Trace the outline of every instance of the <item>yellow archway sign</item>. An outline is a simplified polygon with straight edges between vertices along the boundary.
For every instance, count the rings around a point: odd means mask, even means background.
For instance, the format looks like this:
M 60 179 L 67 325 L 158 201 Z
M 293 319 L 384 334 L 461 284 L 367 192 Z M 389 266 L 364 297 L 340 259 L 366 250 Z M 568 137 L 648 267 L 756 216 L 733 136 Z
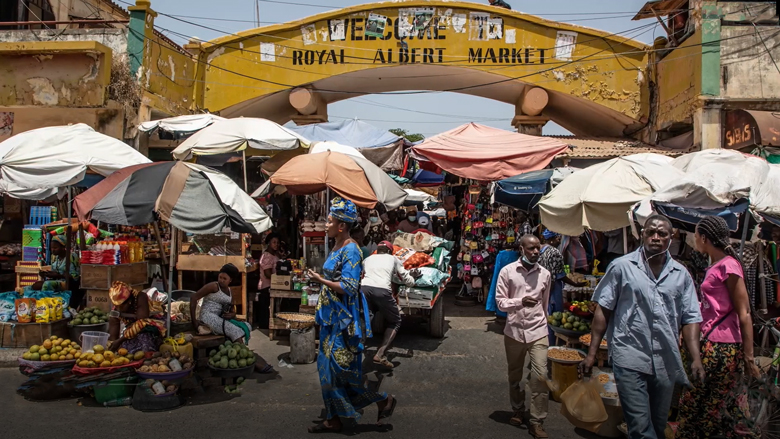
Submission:
M 250 30 L 188 47 L 199 50 L 196 105 L 225 116 L 255 116 L 285 122 L 297 116 L 327 117 L 327 103 L 367 94 L 413 90 L 428 91 L 450 91 L 480 96 L 516 105 L 515 114 L 508 114 L 507 118 L 553 119 L 576 133 L 596 135 L 621 135 L 629 127 L 635 126 L 648 113 L 647 58 L 647 46 L 626 38 L 583 27 L 554 22 L 492 6 L 461 2 L 431 1 L 406 1 L 367 4 L 316 15 L 299 21 Z

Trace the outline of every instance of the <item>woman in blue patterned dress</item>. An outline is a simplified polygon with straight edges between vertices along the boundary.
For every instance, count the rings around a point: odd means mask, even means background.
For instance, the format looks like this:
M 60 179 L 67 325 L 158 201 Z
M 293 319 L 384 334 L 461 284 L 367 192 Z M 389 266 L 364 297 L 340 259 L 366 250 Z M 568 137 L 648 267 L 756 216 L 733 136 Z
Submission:
M 326 411 L 326 421 L 308 429 L 310 433 L 337 432 L 342 429 L 342 418 L 360 419 L 359 410 L 376 402 L 379 411 L 378 422 L 391 416 L 396 405 L 396 399 L 391 395 L 369 390 L 363 385 L 362 362 L 365 338 L 371 337 L 367 303 L 359 290 L 362 268 L 362 256 L 360 248 L 350 237 L 350 230 L 357 222 L 357 210 L 353 202 L 336 197 L 332 202 L 327 224 L 327 236 L 335 239 L 335 244 L 323 267 L 323 275 L 308 271 L 311 279 L 323 285 L 316 310 L 316 321 L 320 328 L 320 339 L 317 365 Z

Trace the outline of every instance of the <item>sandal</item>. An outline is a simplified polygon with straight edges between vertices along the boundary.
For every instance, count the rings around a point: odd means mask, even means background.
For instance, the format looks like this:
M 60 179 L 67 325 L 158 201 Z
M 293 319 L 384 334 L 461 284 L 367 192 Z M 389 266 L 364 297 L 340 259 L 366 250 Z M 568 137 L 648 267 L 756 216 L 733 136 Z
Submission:
M 379 412 L 377 422 L 379 424 L 382 420 L 390 418 L 392 416 L 397 404 L 397 399 L 392 395 L 387 396 L 392 398 L 392 402 L 382 410 Z
M 309 433 L 338 433 L 342 431 L 342 426 L 337 427 L 327 426 L 323 422 L 311 427 L 309 427 L 308 430 Z
M 387 358 L 388 357 L 383 357 L 379 360 L 374 359 L 373 362 L 375 365 L 379 365 L 384 367 L 386 368 L 393 369 L 394 367 L 393 363 L 390 362 Z

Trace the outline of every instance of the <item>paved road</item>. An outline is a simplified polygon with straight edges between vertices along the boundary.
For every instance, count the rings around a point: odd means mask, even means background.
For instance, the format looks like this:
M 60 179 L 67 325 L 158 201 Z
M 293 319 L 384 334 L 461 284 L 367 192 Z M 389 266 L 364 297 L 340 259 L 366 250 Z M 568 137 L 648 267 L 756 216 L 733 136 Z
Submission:
M 258 375 L 243 385 L 241 396 L 231 398 L 215 385 L 193 399 L 191 404 L 171 412 L 157 413 L 140 413 L 128 407 L 108 408 L 90 406 L 86 400 L 82 406 L 76 399 L 52 402 L 28 402 L 15 393 L 16 387 L 25 380 L 15 369 L 0 369 L 0 408 L 3 436 L 16 439 L 49 438 L 54 434 L 61 438 L 108 437 L 112 439 L 148 437 L 167 437 L 196 438 L 219 433 L 232 438 L 299 438 L 308 436 L 304 429 L 318 419 L 322 408 L 315 365 L 295 365 L 293 369 L 283 368 L 274 377 Z M 400 364 L 392 374 L 381 379 L 380 388 L 397 396 L 399 403 L 390 425 L 380 431 L 371 424 L 377 413 L 374 407 L 368 407 L 359 426 L 342 433 L 367 438 L 425 437 L 492 438 L 531 438 L 526 430 L 510 426 L 504 352 L 501 331 L 490 316 L 479 307 L 468 308 L 456 307 L 448 299 L 446 311 L 449 329 L 444 340 L 430 339 L 416 327 L 404 327 L 396 343 L 396 348 L 412 350 L 412 358 L 395 358 Z M 559 413 L 559 404 L 552 402 L 546 427 L 552 439 L 593 438 L 589 433 L 574 429 Z M 265 334 L 255 331 L 251 347 L 276 364 L 279 356 L 290 351 L 286 341 L 270 342 Z M 370 380 L 377 381 L 376 373 L 366 369 Z

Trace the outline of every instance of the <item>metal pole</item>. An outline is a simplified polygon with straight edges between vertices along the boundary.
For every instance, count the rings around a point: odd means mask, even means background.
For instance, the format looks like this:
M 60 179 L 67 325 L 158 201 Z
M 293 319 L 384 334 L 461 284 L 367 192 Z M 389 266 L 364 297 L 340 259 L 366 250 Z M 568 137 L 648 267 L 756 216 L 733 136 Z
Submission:
M 71 218 L 72 214 L 71 203 L 71 199 L 72 195 L 71 190 L 71 186 L 67 186 L 67 204 L 66 208 L 67 212 L 67 223 L 65 228 L 66 238 L 66 253 L 65 282 L 65 289 L 70 292 L 70 279 L 71 257 L 72 246 L 71 235 Z
M 246 151 L 245 148 L 242 152 L 243 162 L 243 168 L 244 186 L 244 190 L 248 193 L 248 189 L 247 168 L 247 163 L 245 151 Z
M 324 204 L 326 211 L 326 215 L 327 213 L 329 208 L 330 198 L 330 191 L 329 187 L 327 188 L 326 189 L 326 201 Z M 326 259 L 329 252 L 329 239 L 327 235 L 327 231 L 326 230 L 325 240 L 324 238 L 325 248 L 325 253 Z
M 739 255 L 740 259 L 742 259 L 744 250 L 744 248 L 747 237 L 749 226 L 749 219 L 750 219 L 748 215 L 750 215 L 749 211 L 745 211 L 744 223 L 742 235 L 740 244 Z
M 166 333 L 170 334 L 171 322 L 170 318 L 171 316 L 171 302 L 172 300 L 171 296 L 173 289 L 173 281 L 175 261 L 174 253 L 176 250 L 176 228 L 171 224 L 171 237 L 169 261 L 169 270 L 168 283 L 167 300 Z M 161 253 L 165 250 L 161 248 Z

